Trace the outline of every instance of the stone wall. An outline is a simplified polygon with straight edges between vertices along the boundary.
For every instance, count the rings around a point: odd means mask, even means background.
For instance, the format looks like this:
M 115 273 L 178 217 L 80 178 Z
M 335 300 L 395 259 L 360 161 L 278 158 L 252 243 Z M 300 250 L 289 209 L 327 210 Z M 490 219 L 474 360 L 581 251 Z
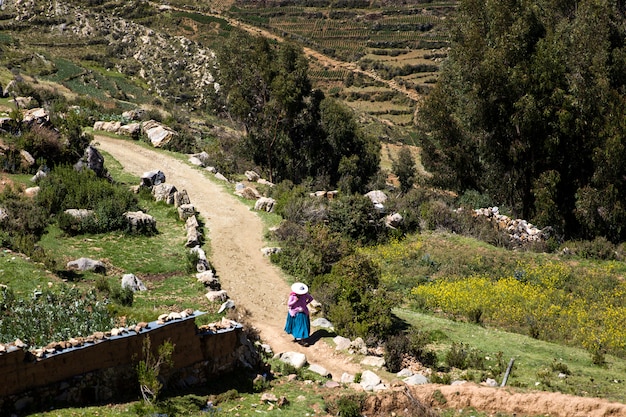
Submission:
M 211 378 L 243 368 L 254 369 L 259 363 L 259 358 L 252 343 L 246 338 L 241 325 L 235 322 L 228 328 L 195 327 L 194 315 L 184 319 L 163 323 L 153 322 L 140 332 L 133 332 L 120 336 L 110 336 L 99 341 L 38 358 L 29 351 L 15 347 L 8 348 L 6 353 L 0 355 L 0 374 L 2 378 L 0 385 L 0 415 L 10 415 L 49 407 L 94 404 L 138 398 L 139 392 L 135 368 L 141 358 L 144 339 L 149 335 L 154 352 L 166 339 L 175 345 L 172 368 L 162 374 L 166 387 L 186 387 L 201 384 Z

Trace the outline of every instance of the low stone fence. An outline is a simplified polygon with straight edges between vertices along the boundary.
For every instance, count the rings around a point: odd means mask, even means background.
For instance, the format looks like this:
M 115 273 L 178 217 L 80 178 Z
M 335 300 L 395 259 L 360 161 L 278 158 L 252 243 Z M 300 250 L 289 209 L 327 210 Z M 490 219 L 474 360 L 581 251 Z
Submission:
M 165 322 L 152 322 L 138 332 L 132 331 L 122 335 L 110 336 L 81 346 L 67 349 L 38 358 L 29 351 L 13 346 L 7 346 L 6 352 L 0 355 L 0 374 L 2 378 L 0 385 L 0 415 L 19 414 L 44 408 L 103 403 L 138 398 L 139 390 L 136 373 L 136 365 L 142 358 L 144 339 L 149 336 L 154 353 L 162 343 L 168 340 L 174 345 L 173 366 L 162 374 L 165 387 L 186 387 L 201 384 L 212 378 L 240 369 L 254 370 L 260 361 L 259 356 L 251 342 L 247 339 L 240 324 L 228 321 L 231 327 L 209 325 L 198 328 L 193 319 L 202 312 L 196 312 L 187 318 Z

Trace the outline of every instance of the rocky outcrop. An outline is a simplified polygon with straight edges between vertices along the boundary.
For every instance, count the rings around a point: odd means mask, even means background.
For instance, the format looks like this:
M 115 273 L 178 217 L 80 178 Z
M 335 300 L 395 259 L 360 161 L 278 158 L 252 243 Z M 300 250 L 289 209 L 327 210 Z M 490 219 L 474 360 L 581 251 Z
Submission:
M 67 263 L 66 267 L 71 270 L 86 271 L 93 271 L 97 273 L 106 273 L 106 267 L 103 262 L 84 257 L 78 259 L 71 261 Z

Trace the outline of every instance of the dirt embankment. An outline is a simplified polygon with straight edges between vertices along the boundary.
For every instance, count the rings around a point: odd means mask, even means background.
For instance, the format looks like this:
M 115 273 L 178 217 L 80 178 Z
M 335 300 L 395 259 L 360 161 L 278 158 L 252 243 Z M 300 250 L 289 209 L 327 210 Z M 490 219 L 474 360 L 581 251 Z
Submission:
M 96 136 L 97 147 L 111 154 L 128 172 L 139 176 L 147 171 L 158 169 L 165 173 L 167 182 L 187 191 L 193 204 L 205 221 L 210 240 L 210 259 L 216 269 L 222 285 L 236 305 L 249 310 L 251 323 L 258 329 L 263 340 L 271 346 L 274 352 L 298 351 L 306 354 L 309 362 L 324 366 L 337 381 L 344 372 L 355 374 L 361 371 L 359 365 L 351 361 L 350 357 L 336 352 L 324 342 L 318 342 L 307 348 L 294 344 L 289 336 L 282 331 L 286 314 L 286 301 L 289 291 L 288 279 L 262 255 L 264 228 L 260 218 L 234 197 L 231 186 L 223 187 L 207 179 L 207 173 L 164 154 L 142 147 L 129 141 Z M 585 398 L 547 392 L 519 393 L 509 389 L 484 387 L 473 384 L 450 386 L 429 384 L 408 389 L 401 384 L 396 383 L 394 389 L 369 399 L 364 414 L 369 416 L 394 414 L 402 416 L 418 407 L 416 401 L 435 408 L 465 409 L 470 407 L 487 412 L 523 415 L 543 415 L 557 417 L 626 417 L 626 405 L 593 398 Z

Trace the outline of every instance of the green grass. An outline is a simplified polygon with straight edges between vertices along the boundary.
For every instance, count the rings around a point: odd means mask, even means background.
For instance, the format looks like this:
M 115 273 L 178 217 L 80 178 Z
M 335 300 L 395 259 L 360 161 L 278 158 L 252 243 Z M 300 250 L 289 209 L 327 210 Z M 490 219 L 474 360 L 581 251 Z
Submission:
M 626 375 L 626 360 L 607 355 L 607 367 L 593 366 L 589 353 L 584 350 L 538 340 L 525 336 L 462 322 L 453 321 L 404 309 L 398 309 L 394 312 L 414 328 L 445 335 L 443 339 L 434 343 L 433 347 L 439 351 L 440 363 L 451 342 L 464 343 L 483 352 L 492 359 L 500 351 L 507 362 L 512 358 L 516 359 L 513 371 L 507 382 L 508 386 L 529 390 L 553 391 L 587 397 L 599 397 L 622 403 L 626 402 L 626 381 L 623 376 Z M 558 378 L 559 372 L 552 369 L 555 362 L 564 364 L 571 373 L 567 378 Z

